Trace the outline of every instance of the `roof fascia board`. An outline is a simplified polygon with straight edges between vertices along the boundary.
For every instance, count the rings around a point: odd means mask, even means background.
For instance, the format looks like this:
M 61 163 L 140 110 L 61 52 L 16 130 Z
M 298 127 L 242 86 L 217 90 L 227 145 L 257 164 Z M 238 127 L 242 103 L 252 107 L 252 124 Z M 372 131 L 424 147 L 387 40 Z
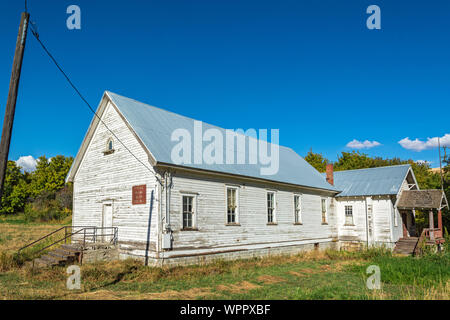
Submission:
M 154 166 L 158 163 L 157 162 L 156 158 L 147 147 L 143 142 L 141 138 L 138 135 L 125 117 L 117 106 L 113 100 L 109 95 L 108 92 L 104 92 L 108 97 L 111 104 L 132 133 L 134 135 L 138 142 L 148 155 L 148 159 L 151 165 Z
M 268 179 L 256 178 L 228 173 L 224 173 L 210 170 L 196 168 L 192 168 L 179 165 L 169 164 L 170 163 L 157 162 L 157 166 L 164 170 L 169 168 L 180 169 L 189 172 L 200 173 L 205 174 L 209 174 L 222 177 L 239 178 L 243 180 L 259 182 L 269 182 L 273 184 L 278 185 L 300 188 L 303 188 L 309 190 L 327 192 L 333 194 L 337 194 L 342 191 L 336 191 L 328 189 L 316 188 L 300 185 L 285 183 Z
M 66 182 L 72 182 L 74 177 L 76 174 L 80 166 L 83 159 L 87 149 L 99 123 L 105 109 L 109 99 L 105 99 L 107 93 L 104 93 L 102 98 L 95 112 L 98 116 L 98 117 L 94 115 L 93 119 L 91 121 L 82 143 L 79 149 L 71 167 L 66 178 Z
M 400 198 L 400 196 L 403 190 L 402 188 L 403 184 L 403 182 L 407 179 L 409 172 L 411 172 L 413 179 L 416 185 L 418 190 L 420 190 L 415 177 L 414 173 L 412 169 L 412 166 L 410 166 L 407 171 L 406 174 L 403 179 L 396 196 L 396 200 L 394 206 L 394 208 L 397 208 L 397 205 Z
M 441 206 L 440 210 L 446 207 L 448 208 L 449 206 L 448 207 L 448 202 L 445 192 L 442 192 Z M 443 204 L 444 202 L 445 199 L 445 204 Z
M 71 168 L 66 178 L 66 182 L 72 182 L 78 170 L 81 165 L 87 150 L 94 135 L 106 108 L 109 102 L 119 115 L 138 142 L 148 155 L 148 160 L 152 166 L 156 165 L 156 160 L 152 153 L 148 149 L 123 115 L 117 106 L 107 92 L 104 92 L 103 96 L 95 113 L 98 116 L 94 116 L 87 131 Z
M 409 174 L 409 170 L 411 172 L 414 182 L 417 188 L 417 190 L 420 190 L 420 188 L 415 176 L 413 169 L 412 171 L 412 166 L 411 166 L 408 171 Z

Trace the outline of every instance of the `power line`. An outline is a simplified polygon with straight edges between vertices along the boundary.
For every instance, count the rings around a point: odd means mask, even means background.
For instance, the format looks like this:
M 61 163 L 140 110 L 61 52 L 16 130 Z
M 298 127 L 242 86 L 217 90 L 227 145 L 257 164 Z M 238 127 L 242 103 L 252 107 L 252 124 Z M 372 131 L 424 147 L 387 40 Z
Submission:
M 96 112 L 94 109 L 84 97 L 78 89 L 70 79 L 69 77 L 44 44 L 40 39 L 36 29 L 35 30 L 34 24 L 30 24 L 32 33 L 43 49 L 50 58 L 55 65 L 63 75 L 69 84 L 74 90 L 77 94 L 88 107 L 90 110 L 99 120 L 106 128 L 123 146 L 135 159 L 139 162 L 150 172 L 155 175 L 155 177 L 160 184 L 162 183 L 153 170 L 152 170 L 143 162 L 136 156 L 133 153 L 117 136 L 106 124 Z M 26 6 L 26 0 L 25 3 Z

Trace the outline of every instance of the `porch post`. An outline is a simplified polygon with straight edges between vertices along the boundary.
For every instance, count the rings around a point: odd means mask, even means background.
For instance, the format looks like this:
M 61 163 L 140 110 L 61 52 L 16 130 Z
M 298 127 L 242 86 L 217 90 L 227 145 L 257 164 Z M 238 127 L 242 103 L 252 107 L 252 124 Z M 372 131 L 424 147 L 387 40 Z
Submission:
M 440 230 L 440 237 L 444 236 L 443 235 L 442 217 L 442 213 L 440 208 L 438 211 L 438 227 Z
M 429 220 L 430 236 L 430 240 L 434 240 L 435 239 L 434 234 L 434 223 L 433 210 L 431 209 L 429 213 Z

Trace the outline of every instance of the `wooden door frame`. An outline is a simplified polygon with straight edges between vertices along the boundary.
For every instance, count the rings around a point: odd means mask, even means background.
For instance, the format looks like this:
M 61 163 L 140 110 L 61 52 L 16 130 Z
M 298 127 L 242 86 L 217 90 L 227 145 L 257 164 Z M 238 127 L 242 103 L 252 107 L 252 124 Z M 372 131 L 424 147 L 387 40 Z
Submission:
M 401 213 L 402 223 L 403 237 L 406 238 L 410 236 L 408 236 L 407 219 L 407 213 L 403 211 Z
M 113 212 L 114 214 L 114 205 L 113 201 L 103 201 L 102 204 L 102 216 L 101 227 L 113 227 L 114 225 Z M 106 226 L 105 223 L 105 208 L 106 206 L 110 206 L 111 208 L 111 226 Z M 111 230 L 102 229 L 101 231 L 102 239 L 104 234 L 110 234 L 112 233 Z

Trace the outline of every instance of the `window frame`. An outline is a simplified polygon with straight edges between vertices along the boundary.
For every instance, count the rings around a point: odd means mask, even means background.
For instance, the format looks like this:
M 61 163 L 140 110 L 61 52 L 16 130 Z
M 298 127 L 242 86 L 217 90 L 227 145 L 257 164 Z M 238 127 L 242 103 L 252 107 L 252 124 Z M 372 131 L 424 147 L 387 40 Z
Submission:
M 356 225 L 354 223 L 353 206 L 353 205 L 348 204 L 350 205 L 344 205 L 344 225 L 347 226 L 352 226 Z M 348 213 L 347 215 L 348 210 L 346 209 L 350 208 L 351 218 L 351 223 L 348 223 L 347 221 Z
M 321 224 L 323 225 L 327 225 L 328 223 L 328 198 L 324 197 L 321 197 L 320 207 L 321 209 Z M 323 204 L 325 201 L 325 212 L 324 210 L 324 206 Z
M 302 215 L 303 200 L 303 196 L 302 194 L 294 193 L 293 198 L 293 207 L 294 221 L 294 225 L 301 225 L 303 224 Z M 299 202 L 296 207 L 296 200 L 297 198 Z M 298 209 L 298 213 L 297 215 L 297 211 Z
M 276 195 L 276 191 L 271 190 L 267 190 L 266 193 L 266 200 L 265 198 L 266 204 L 266 217 L 267 225 L 277 225 L 277 219 L 276 214 L 277 210 Z M 273 195 L 272 202 L 272 206 L 273 207 L 269 208 L 269 202 L 268 195 L 271 194 Z M 271 217 L 272 217 L 271 221 L 269 221 L 269 209 L 272 209 Z
M 113 153 L 115 152 L 114 145 L 114 141 L 112 137 L 110 137 L 107 139 L 105 151 L 103 151 L 104 156 L 105 155 L 108 155 Z M 110 149 L 109 147 L 111 143 L 112 148 Z
M 181 203 L 180 207 L 181 215 L 181 230 L 184 231 L 197 231 L 197 198 L 196 194 L 186 193 L 182 193 L 181 196 Z M 191 226 L 185 226 L 185 222 L 184 215 L 185 214 L 184 207 L 184 198 L 192 198 L 192 211 L 191 222 Z
M 227 185 L 226 187 L 225 185 L 225 221 L 227 226 L 239 226 L 240 224 L 239 213 L 240 209 L 239 194 L 239 187 L 237 186 L 231 186 Z M 228 207 L 228 190 L 234 190 L 235 192 L 235 207 L 234 218 L 234 222 L 230 222 L 228 218 L 229 218 Z

